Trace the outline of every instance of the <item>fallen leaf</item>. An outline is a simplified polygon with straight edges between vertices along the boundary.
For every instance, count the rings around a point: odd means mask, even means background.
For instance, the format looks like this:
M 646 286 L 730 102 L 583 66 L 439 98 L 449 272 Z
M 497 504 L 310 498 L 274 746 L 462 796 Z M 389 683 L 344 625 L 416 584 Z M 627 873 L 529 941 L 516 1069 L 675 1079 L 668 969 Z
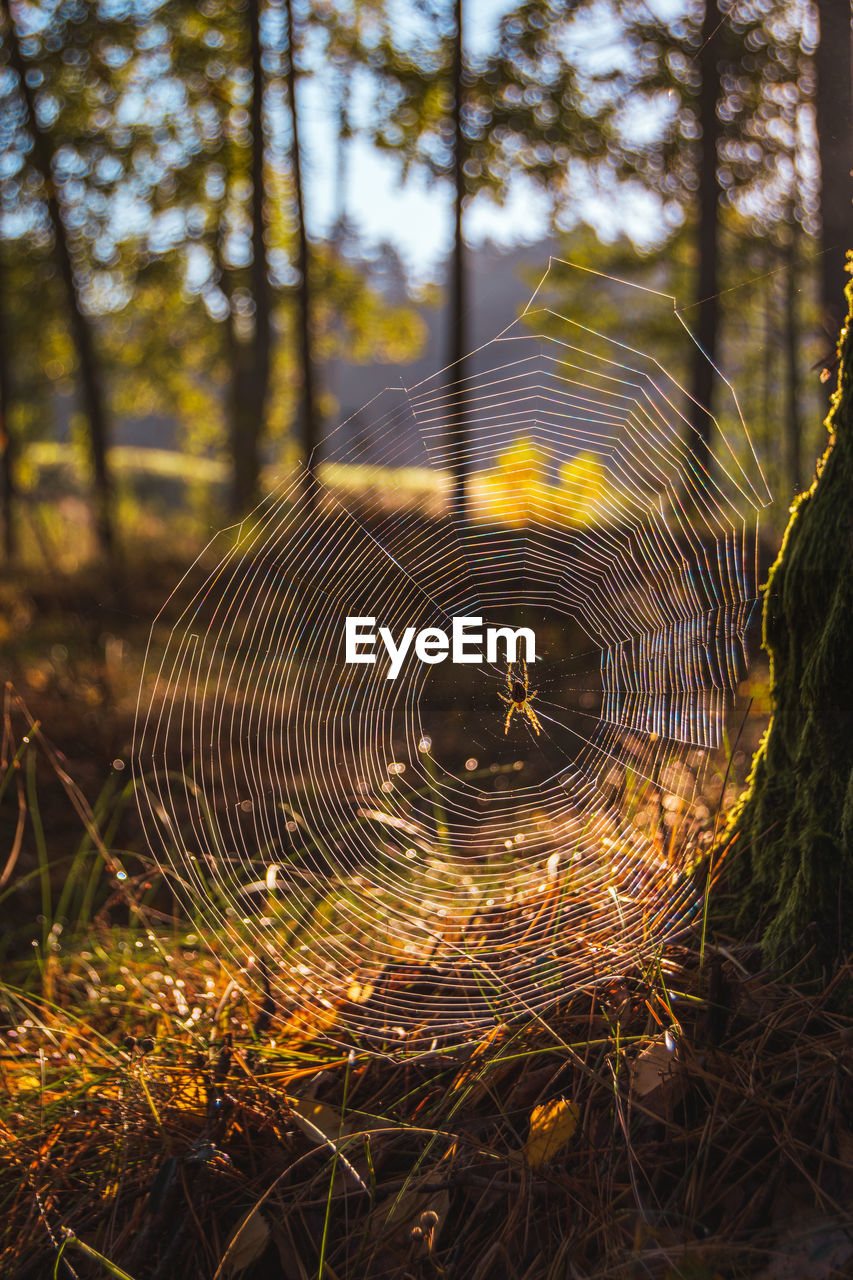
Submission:
M 15 1080 L 15 1084 L 19 1092 L 27 1092 L 40 1090 L 42 1086 L 40 1077 L 30 1074 L 25 1073 L 18 1076 Z
M 375 1131 L 387 1128 L 395 1129 L 391 1122 L 380 1117 L 372 1118 L 355 1113 L 343 1119 L 340 1109 L 319 1101 L 288 1096 L 288 1101 L 297 1127 L 317 1146 L 325 1146 L 332 1154 L 337 1153 L 336 1187 L 340 1187 L 345 1175 L 364 1191 L 368 1191 L 365 1179 L 367 1171 L 360 1156 L 363 1152 L 362 1143 L 357 1140 L 359 1135 L 364 1135 L 364 1142 L 372 1141 L 374 1154 L 376 1141 Z
M 334 1144 L 347 1133 L 348 1128 L 346 1123 L 342 1123 L 342 1114 L 340 1110 L 327 1104 L 311 1099 L 288 1097 L 288 1101 L 296 1123 L 305 1135 L 314 1140 L 320 1138 Z
M 677 1045 L 671 1033 L 667 1032 L 653 1040 L 635 1059 L 630 1068 L 630 1095 L 633 1099 L 640 1100 L 646 1109 L 663 1116 L 683 1097 L 686 1085 L 678 1054 Z
M 269 1242 L 271 1234 L 269 1223 L 261 1213 L 251 1210 L 232 1233 L 215 1275 L 225 1280 L 233 1280 L 261 1257 Z
M 580 1110 L 577 1104 L 564 1098 L 557 1098 L 533 1109 L 530 1120 L 530 1130 L 524 1149 L 524 1155 L 531 1168 L 536 1168 L 549 1161 L 570 1141 L 578 1125 Z
M 355 1111 L 342 1120 L 342 1113 L 339 1108 L 311 1099 L 288 1096 L 287 1100 L 296 1124 L 306 1136 L 315 1140 L 324 1140 L 335 1146 L 341 1138 L 363 1133 L 372 1135 L 376 1130 L 396 1127 L 386 1118 L 367 1116 Z

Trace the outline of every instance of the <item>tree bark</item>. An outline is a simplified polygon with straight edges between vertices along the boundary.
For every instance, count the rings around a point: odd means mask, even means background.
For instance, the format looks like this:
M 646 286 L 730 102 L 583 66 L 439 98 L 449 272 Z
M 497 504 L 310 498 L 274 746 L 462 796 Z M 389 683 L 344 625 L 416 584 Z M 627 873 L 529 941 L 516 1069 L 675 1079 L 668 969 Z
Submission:
M 310 253 L 306 228 L 304 194 L 302 178 L 298 107 L 296 90 L 295 35 L 292 0 L 284 0 L 286 55 L 286 79 L 291 121 L 291 172 L 293 178 L 296 208 L 297 264 L 298 277 L 297 294 L 299 343 L 302 378 L 302 415 L 303 443 L 307 473 L 305 495 L 309 508 L 313 506 L 315 490 L 312 482 L 318 459 L 318 429 L 312 335 Z
M 821 224 L 820 293 L 823 324 L 828 341 L 833 347 L 845 314 L 843 288 L 845 254 L 853 245 L 853 182 L 850 177 L 853 164 L 853 110 L 851 106 L 851 7 L 847 0 L 817 0 L 820 29 L 820 37 L 816 57 L 817 85 L 816 109 L 821 180 Z
M 77 358 L 81 397 L 89 429 L 89 439 L 94 481 L 95 529 L 99 548 L 106 558 L 114 560 L 116 550 L 113 522 L 113 489 L 108 462 L 108 419 L 91 323 L 84 310 L 73 264 L 61 201 L 53 176 L 53 150 L 51 138 L 38 121 L 33 93 L 26 79 L 26 64 L 22 54 L 9 0 L 0 0 L 7 36 L 9 61 L 18 79 L 25 107 L 33 144 L 32 159 L 43 185 L 58 267 L 66 294 L 72 340 Z
M 796 500 L 780 552 L 765 590 L 763 613 L 764 646 L 770 657 L 773 718 L 753 763 L 750 781 L 725 836 L 731 847 L 725 866 L 738 926 L 750 930 L 758 923 L 766 959 L 802 960 L 806 971 L 827 973 L 853 949 L 853 680 L 850 663 L 850 637 L 853 632 L 853 422 L 853 280 L 847 285 L 848 319 L 841 339 L 838 387 L 827 422 L 831 439 L 812 486 Z
M 712 447 L 714 372 L 712 365 L 716 362 L 719 325 L 719 223 L 722 192 L 718 168 L 718 152 L 721 130 L 718 108 L 721 91 L 719 57 L 720 35 L 723 22 L 718 0 L 706 0 L 698 59 L 701 80 L 698 109 L 702 138 L 699 167 L 697 245 L 697 321 L 695 335 L 699 346 L 694 352 L 691 378 L 692 408 L 692 446 L 699 465 L 708 468 Z
M 467 346 L 467 293 L 466 250 L 463 232 L 466 145 L 463 124 L 465 61 L 464 36 L 464 0 L 454 0 L 454 31 L 452 68 L 453 156 L 454 220 L 450 291 L 450 374 L 457 388 L 452 407 L 452 424 L 450 434 L 454 513 L 463 523 L 467 515 L 468 451 L 467 392 L 465 387 Z

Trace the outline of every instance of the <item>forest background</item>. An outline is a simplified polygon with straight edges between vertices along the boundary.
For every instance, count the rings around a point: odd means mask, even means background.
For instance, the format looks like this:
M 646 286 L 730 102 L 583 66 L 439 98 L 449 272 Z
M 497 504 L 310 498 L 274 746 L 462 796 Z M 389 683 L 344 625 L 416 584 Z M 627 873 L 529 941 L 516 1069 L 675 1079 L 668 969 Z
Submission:
M 411 1274 L 433 1274 L 434 1249 L 457 1277 L 678 1276 L 842 1274 L 850 1259 L 852 1029 L 831 1003 L 849 987 L 849 961 L 797 992 L 769 980 L 760 949 L 741 939 L 683 947 L 667 972 L 641 969 L 562 1010 L 560 1023 L 484 1040 L 472 1054 L 406 1066 L 349 1058 L 303 1037 L 284 1051 L 258 987 L 231 979 L 212 939 L 172 903 L 141 832 L 128 765 L 144 650 L 160 604 L 214 532 L 243 516 L 303 459 L 334 486 L 322 445 L 367 372 L 398 385 L 450 364 L 512 321 L 554 255 L 600 274 L 554 271 L 550 301 L 596 329 L 654 355 L 712 415 L 695 418 L 697 455 L 712 468 L 729 428 L 712 363 L 732 382 L 775 503 L 763 520 L 762 571 L 776 553 L 792 500 L 810 486 L 823 448 L 844 310 L 845 252 L 853 246 L 850 6 L 843 0 L 310 0 L 0 0 L 0 674 L 6 682 L 0 729 L 0 1022 L 3 1032 L 4 1274 L 151 1277 L 387 1275 L 402 1257 Z M 839 546 L 848 535 L 850 360 L 826 502 L 805 500 L 793 576 L 776 576 L 806 656 L 817 651 L 813 716 L 800 714 L 801 667 L 792 665 L 769 774 L 786 784 L 761 801 L 779 840 L 752 876 L 751 917 L 781 889 L 798 907 L 784 922 L 813 959 L 849 892 L 847 662 L 850 604 Z M 703 797 L 707 847 L 724 829 L 771 711 L 767 666 L 759 658 Z M 619 308 L 613 277 L 674 296 L 700 347 L 673 345 L 655 307 Z M 364 463 L 346 482 L 393 503 L 404 489 L 367 446 Z M 364 1199 L 340 1191 L 342 1137 L 352 1122 Z M 683 1074 L 661 1076 L 677 1047 Z M 810 808 L 790 801 L 802 776 Z M 492 274 L 507 291 L 483 301 Z
M 735 384 L 756 450 L 777 500 L 777 530 L 794 495 L 812 479 L 827 396 L 819 375 L 832 361 L 843 310 L 843 257 L 850 224 L 850 39 L 845 3 L 647 0 L 456 4 L 328 3 L 13 4 L 3 0 L 0 54 L 0 384 L 3 544 L 7 561 L 74 570 L 99 555 L 118 563 L 153 540 L 197 539 L 253 506 L 268 481 L 312 452 L 341 409 L 340 379 L 356 365 L 387 365 L 390 382 L 422 351 L 432 309 L 444 310 L 446 342 L 438 367 L 459 358 L 472 343 L 471 245 L 484 239 L 542 241 L 540 269 L 527 265 L 531 291 L 549 253 L 671 293 L 707 355 Z M 640 314 L 631 321 L 636 344 L 681 373 L 681 353 L 660 349 L 661 338 Z M 606 331 L 613 318 L 606 288 L 584 292 L 585 322 Z M 710 365 L 698 357 L 682 376 L 697 399 L 713 409 Z

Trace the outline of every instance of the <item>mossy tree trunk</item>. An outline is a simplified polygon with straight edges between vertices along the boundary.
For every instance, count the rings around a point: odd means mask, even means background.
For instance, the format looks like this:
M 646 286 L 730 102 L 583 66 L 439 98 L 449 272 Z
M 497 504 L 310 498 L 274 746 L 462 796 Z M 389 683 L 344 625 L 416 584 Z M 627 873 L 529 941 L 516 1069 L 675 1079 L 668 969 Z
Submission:
M 770 656 L 773 718 L 753 763 L 749 785 L 730 823 L 726 881 L 736 896 L 736 918 L 740 927 L 760 927 L 764 955 L 787 965 L 806 958 L 812 973 L 829 972 L 853 949 L 853 314 L 853 280 L 847 285 L 848 318 L 840 340 L 839 382 L 826 423 L 831 437 L 812 487 L 795 502 L 779 556 L 770 574 L 764 597 L 764 645 Z

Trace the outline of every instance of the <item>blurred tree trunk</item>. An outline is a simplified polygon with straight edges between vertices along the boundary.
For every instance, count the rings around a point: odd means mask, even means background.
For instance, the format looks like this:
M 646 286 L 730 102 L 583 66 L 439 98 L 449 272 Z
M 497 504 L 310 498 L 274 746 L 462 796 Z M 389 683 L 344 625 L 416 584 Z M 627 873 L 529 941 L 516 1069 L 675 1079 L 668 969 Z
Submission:
M 311 289 L 310 256 L 305 217 L 305 207 L 302 177 L 297 90 L 295 30 L 292 0 L 284 0 L 285 34 L 286 81 L 291 123 L 291 172 L 294 189 L 296 216 L 298 283 L 297 287 L 298 325 L 302 379 L 302 417 L 304 453 L 309 477 L 313 475 L 317 462 L 318 428 L 315 385 L 311 318 Z M 309 479 L 305 495 L 309 505 L 313 503 L 314 488 Z
M 0 501 L 2 505 L 2 537 L 4 553 L 7 563 L 13 562 L 16 556 L 17 544 L 15 516 L 16 488 L 15 461 L 15 443 L 11 435 L 10 422 L 11 398 L 11 372 L 9 354 L 9 336 L 7 320 L 7 308 L 8 290 L 4 248 L 0 245 L 0 465 L 2 472 L 0 479 Z
M 454 18 L 452 76 L 454 227 L 451 263 L 450 312 L 450 343 L 449 362 L 452 367 L 450 376 L 456 381 L 457 391 L 452 410 L 451 450 L 453 477 L 453 508 L 463 522 L 467 512 L 468 449 L 467 392 L 465 387 L 467 346 L 467 293 L 466 250 L 463 231 L 466 147 L 463 123 L 465 75 L 464 24 L 463 0 L 454 0 Z
M 784 270 L 785 292 L 783 325 L 786 374 L 786 409 L 785 413 L 787 465 L 788 477 L 795 495 L 802 487 L 802 424 L 800 406 L 799 346 L 801 337 L 797 303 L 799 290 L 798 283 L 798 273 L 799 225 L 793 210 L 790 219 L 790 235 L 784 250 Z
M 834 345 L 844 314 L 844 301 L 842 285 L 845 254 L 853 245 L 853 182 L 850 175 L 853 162 L 853 108 L 851 104 L 851 7 L 848 0 L 817 0 L 820 28 L 820 38 L 816 56 L 817 86 L 816 108 L 821 178 L 821 220 L 820 295 L 823 323 L 828 342 Z
M 719 324 L 719 222 L 722 191 L 719 178 L 718 159 L 721 125 L 718 109 L 721 93 L 719 50 L 723 21 L 718 0 L 706 0 L 701 32 L 701 43 L 698 59 L 701 82 L 699 93 L 698 115 L 702 133 L 698 175 L 697 282 L 697 319 L 695 335 L 701 349 L 694 350 L 691 380 L 695 433 L 692 443 L 698 462 L 707 468 L 711 455 L 714 376 L 712 364 L 716 362 Z
M 352 84 L 351 68 L 341 61 L 338 66 L 338 99 L 336 107 L 336 134 L 334 190 L 334 216 L 332 232 L 332 240 L 336 251 L 341 252 L 349 233 L 349 148 L 352 135 L 349 106 Z
M 9 0 L 0 0 L 0 8 L 6 29 L 9 62 L 17 77 L 22 95 L 33 145 L 32 161 L 42 181 L 59 272 L 66 294 L 71 335 L 77 359 L 82 402 L 89 429 L 89 440 L 94 479 L 95 521 L 96 536 L 100 550 L 109 560 L 114 560 L 116 550 L 113 523 L 113 490 L 107 456 L 109 429 L 100 369 L 97 360 L 91 323 L 84 309 L 74 269 L 63 210 L 53 175 L 53 145 L 49 134 L 39 122 L 32 90 L 26 79 L 26 64 L 22 54 Z
M 249 413 L 252 398 L 250 389 L 251 363 L 246 343 L 238 338 L 234 323 L 236 281 L 235 271 L 224 261 L 220 227 L 216 229 L 212 238 L 212 250 L 220 286 L 229 306 L 224 328 L 224 347 L 229 374 L 225 396 L 226 414 L 230 441 L 232 469 L 230 505 L 233 516 L 240 518 L 254 506 L 257 497 L 258 471 L 257 441 L 253 444 L 254 432 Z
M 232 427 L 233 483 L 232 506 L 235 515 L 241 515 L 254 506 L 260 495 L 261 443 L 266 437 L 267 413 L 272 346 L 271 297 L 266 239 L 265 144 L 263 119 L 265 90 L 262 57 L 260 0 L 246 0 L 250 42 L 251 95 L 250 110 L 251 148 L 250 158 L 251 195 L 251 294 L 254 307 L 251 344 L 237 343 L 232 330 L 229 337 L 232 371 L 231 423 Z
M 853 948 L 853 678 L 850 661 L 850 637 L 853 632 L 853 334 L 853 315 L 849 314 L 841 340 L 839 380 L 828 422 L 830 442 L 812 487 L 798 498 L 765 591 L 763 611 L 764 646 L 770 655 L 773 718 L 753 763 L 750 780 L 725 837 L 735 841 L 724 867 L 739 926 L 751 930 L 758 921 L 766 959 L 784 958 L 787 964 L 806 957 L 813 973 L 833 969 Z M 853 313 L 853 280 L 847 285 L 847 302 Z

